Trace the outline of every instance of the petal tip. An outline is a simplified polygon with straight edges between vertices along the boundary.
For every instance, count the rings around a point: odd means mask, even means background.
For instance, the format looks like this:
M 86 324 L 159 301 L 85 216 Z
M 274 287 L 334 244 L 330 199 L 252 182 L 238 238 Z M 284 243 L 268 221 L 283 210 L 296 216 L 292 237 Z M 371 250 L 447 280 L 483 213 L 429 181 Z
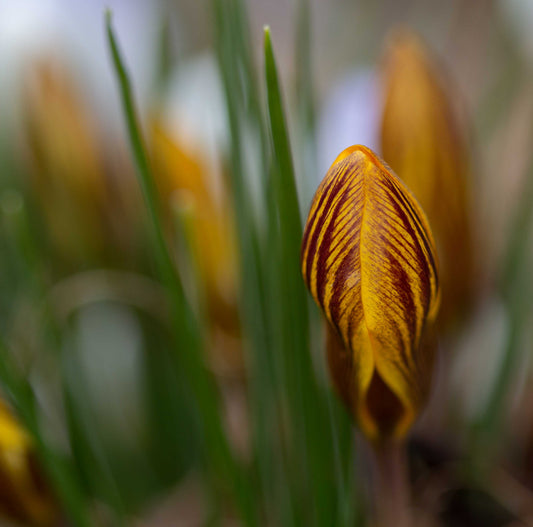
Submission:
M 338 163 L 351 156 L 355 156 L 359 155 L 360 157 L 367 158 L 375 159 L 375 156 L 371 150 L 367 147 L 363 145 L 357 144 L 346 148 L 338 155 L 332 164 L 332 166 Z

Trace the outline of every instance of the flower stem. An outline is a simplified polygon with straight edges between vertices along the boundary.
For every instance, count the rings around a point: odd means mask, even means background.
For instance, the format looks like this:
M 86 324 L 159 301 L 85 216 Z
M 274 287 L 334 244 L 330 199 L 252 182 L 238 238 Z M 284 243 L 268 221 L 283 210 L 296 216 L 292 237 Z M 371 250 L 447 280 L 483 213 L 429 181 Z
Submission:
M 390 440 L 383 443 L 375 444 L 372 448 L 374 514 L 376 527 L 412 527 L 413 523 L 411 513 L 409 485 L 405 444 L 406 443 Z

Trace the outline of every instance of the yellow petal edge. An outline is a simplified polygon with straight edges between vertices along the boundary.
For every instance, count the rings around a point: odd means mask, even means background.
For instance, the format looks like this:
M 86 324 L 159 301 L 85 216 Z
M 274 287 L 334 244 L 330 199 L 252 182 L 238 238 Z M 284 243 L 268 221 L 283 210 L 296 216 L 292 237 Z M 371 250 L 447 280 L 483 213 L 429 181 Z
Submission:
M 328 361 L 334 384 L 367 437 L 374 441 L 389 437 L 399 438 L 405 435 L 418 415 L 427 395 L 433 364 L 432 347 L 423 345 L 423 333 L 436 317 L 440 299 L 435 245 L 426 217 L 414 198 L 387 166 L 369 149 L 359 144 L 346 149 L 337 157 L 315 194 L 305 228 L 301 253 L 303 277 L 312 295 L 329 322 Z

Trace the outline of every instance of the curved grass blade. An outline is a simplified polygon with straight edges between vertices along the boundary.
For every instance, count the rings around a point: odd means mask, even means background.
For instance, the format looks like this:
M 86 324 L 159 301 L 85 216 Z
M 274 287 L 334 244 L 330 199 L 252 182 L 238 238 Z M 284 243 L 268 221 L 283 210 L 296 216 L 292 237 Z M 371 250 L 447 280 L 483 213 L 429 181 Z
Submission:
M 243 519 L 247 525 L 254 525 L 253 503 L 250 498 L 251 490 L 244 477 L 244 473 L 234 457 L 223 430 L 213 379 L 205 367 L 202 356 L 202 340 L 199 328 L 185 296 L 182 284 L 171 259 L 163 234 L 159 219 L 159 207 L 154 181 L 141 135 L 132 94 L 130 81 L 122 60 L 112 26 L 110 11 L 106 11 L 106 26 L 108 41 L 120 90 L 122 103 L 131 147 L 148 215 L 153 240 L 155 257 L 161 281 L 167 290 L 171 307 L 174 334 L 176 341 L 176 361 L 187 373 L 200 416 L 206 457 L 216 476 L 222 476 L 224 480 L 232 483 L 235 491 L 235 498 Z

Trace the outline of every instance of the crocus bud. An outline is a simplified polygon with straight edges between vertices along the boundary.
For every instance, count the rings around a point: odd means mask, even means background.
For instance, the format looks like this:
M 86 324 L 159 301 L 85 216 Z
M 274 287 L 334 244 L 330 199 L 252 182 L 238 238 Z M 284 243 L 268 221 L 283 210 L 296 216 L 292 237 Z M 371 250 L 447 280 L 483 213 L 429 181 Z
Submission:
M 68 262 L 93 260 L 102 254 L 102 238 L 105 227 L 103 223 L 103 208 L 106 194 L 105 181 L 97 138 L 97 131 L 92 121 L 90 113 L 83 103 L 65 70 L 52 60 L 43 60 L 33 64 L 24 85 L 23 93 L 25 134 L 30 162 L 30 180 L 31 188 L 43 216 L 50 240 L 61 257 Z
M 471 229 L 469 214 L 470 205 L 467 186 L 470 170 L 466 142 L 453 108 L 446 85 L 440 75 L 441 71 L 424 46 L 413 34 L 403 30 L 393 38 L 384 60 L 383 81 L 384 106 L 381 131 L 382 154 L 392 168 L 413 193 L 427 214 L 434 233 L 441 263 L 443 296 L 442 307 L 439 317 L 444 324 L 458 319 L 468 305 L 472 295 L 473 276 Z
M 363 431 L 372 440 L 403 437 L 414 421 L 427 397 L 433 363 L 432 347 L 423 345 L 423 337 L 428 325 L 435 319 L 439 304 L 439 290 L 434 242 L 425 215 L 411 194 L 384 163 L 368 148 L 357 145 L 343 151 L 330 168 L 314 196 L 304 233 L 301 256 L 304 281 L 329 322 L 328 359 L 331 375 L 336 388 Z
M 201 290 L 211 328 L 212 340 L 210 362 L 215 371 L 225 376 L 241 376 L 245 370 L 240 343 L 240 325 L 237 312 L 238 296 L 238 254 L 234 220 L 229 200 L 221 181 L 216 178 L 222 174 L 212 173 L 202 145 L 196 145 L 191 141 L 172 133 L 159 117 L 152 121 L 151 133 L 153 160 L 158 189 L 167 215 L 171 209 L 171 203 L 180 208 L 185 206 L 192 254 L 198 275 Z

